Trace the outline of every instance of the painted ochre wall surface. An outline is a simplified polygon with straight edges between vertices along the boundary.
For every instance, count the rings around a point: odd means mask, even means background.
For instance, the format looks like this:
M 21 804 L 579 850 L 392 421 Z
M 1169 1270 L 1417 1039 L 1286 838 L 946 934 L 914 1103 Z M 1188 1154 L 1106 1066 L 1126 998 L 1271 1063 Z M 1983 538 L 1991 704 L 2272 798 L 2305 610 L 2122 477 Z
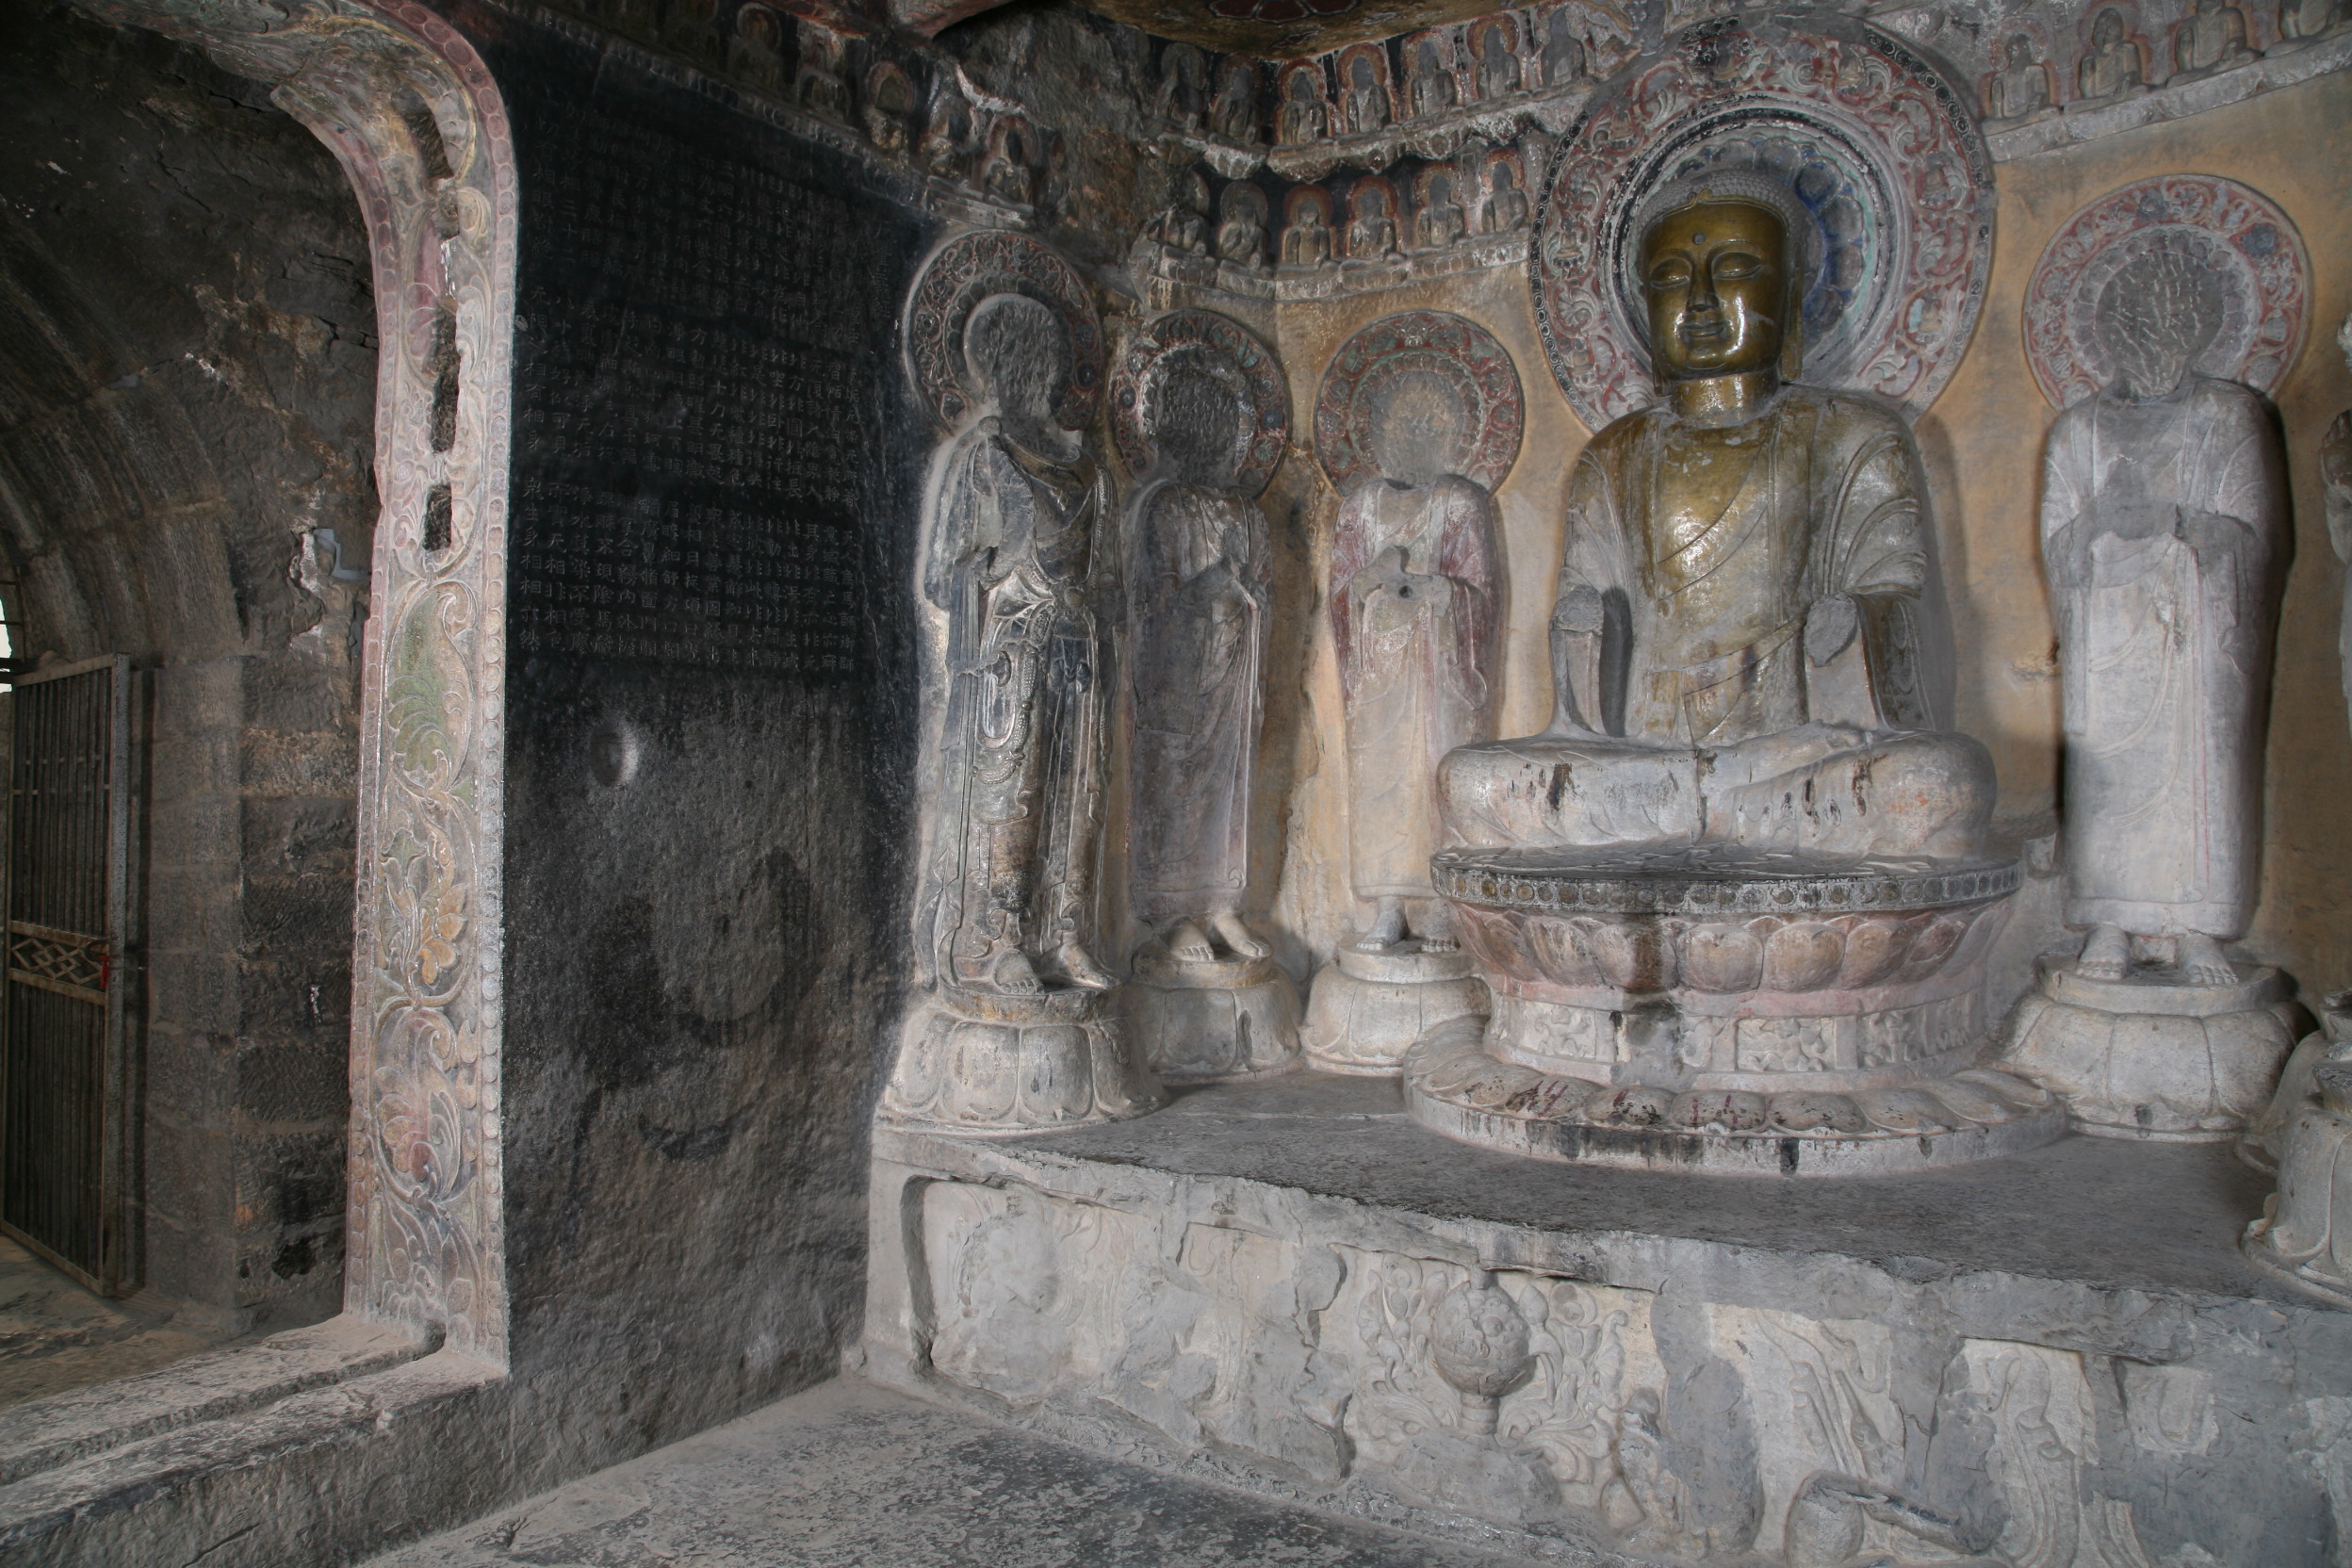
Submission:
M 2352 79 L 2339 74 L 2181 121 L 1998 166 L 1996 259 L 1977 335 L 1953 381 L 1914 426 L 1929 475 L 1957 655 L 1953 725 L 1991 747 L 2001 775 L 2001 816 L 2023 822 L 2056 808 L 2062 750 L 2052 620 L 2039 554 L 2037 514 L 2042 442 L 2058 411 L 2044 402 L 2023 359 L 2021 309 L 2027 282 L 2047 243 L 2082 206 L 2137 178 L 2174 172 L 2227 175 L 2269 195 L 2298 226 L 2313 262 L 2311 307 L 2304 346 L 2277 394 L 2295 489 L 2296 553 L 2285 600 L 2271 726 L 2262 904 L 2246 947 L 2316 993 L 2352 982 L 2352 908 L 2336 893 L 2352 874 L 2352 836 L 2342 831 L 2352 764 L 2336 649 L 2341 576 L 2320 516 L 2315 447 L 2329 419 L 2352 402 L 2352 380 L 2331 340 L 2352 302 L 2352 172 L 2321 151 L 2352 137 Z M 1499 734 L 1529 734 L 1548 722 L 1551 695 L 1545 636 L 1570 471 L 1589 434 L 1567 405 L 1542 353 L 1523 267 L 1516 265 L 1368 294 L 1279 305 L 1273 329 L 1293 393 L 1294 449 L 1266 498 L 1279 554 L 1277 645 L 1302 645 L 1302 660 L 1272 659 L 1260 821 L 1286 827 L 1287 839 L 1257 863 L 1258 897 L 1269 901 L 1295 967 L 1322 961 L 1364 915 L 1347 886 L 1345 768 L 1338 680 L 1327 623 L 1331 530 L 1340 501 L 1312 453 L 1313 406 L 1324 368 L 1348 335 L 1380 317 L 1408 309 L 1447 309 L 1486 326 L 1514 356 L 1526 396 L 1527 432 L 1518 461 L 1496 493 L 1507 574 L 1497 708 Z

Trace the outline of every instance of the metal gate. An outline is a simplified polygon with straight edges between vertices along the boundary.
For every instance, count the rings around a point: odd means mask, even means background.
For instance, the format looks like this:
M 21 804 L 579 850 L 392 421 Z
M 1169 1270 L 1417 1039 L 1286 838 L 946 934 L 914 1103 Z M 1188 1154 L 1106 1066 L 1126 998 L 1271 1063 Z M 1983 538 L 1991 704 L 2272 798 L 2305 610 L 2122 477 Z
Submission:
M 0 1226 L 96 1289 L 120 1294 L 137 1283 L 130 1226 L 131 1105 L 122 972 L 127 918 L 129 828 L 129 673 L 127 658 L 113 656 L 24 673 L 14 677 L 7 840 L 7 965 L 0 989 Z

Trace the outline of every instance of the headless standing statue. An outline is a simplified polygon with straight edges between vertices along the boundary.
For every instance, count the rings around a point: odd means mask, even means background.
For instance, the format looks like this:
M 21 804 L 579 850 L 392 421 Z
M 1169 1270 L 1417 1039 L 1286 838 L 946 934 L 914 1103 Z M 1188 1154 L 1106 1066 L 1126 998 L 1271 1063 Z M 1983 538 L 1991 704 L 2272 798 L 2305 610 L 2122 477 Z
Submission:
M 1451 926 L 1431 885 L 1429 858 L 1440 845 L 1440 819 L 1430 781 L 1446 752 L 1487 732 L 1490 691 L 1486 677 L 1495 622 L 1495 514 L 1493 500 L 1478 483 L 1447 471 L 1449 457 L 1462 444 L 1465 413 L 1453 392 L 1431 377 L 1409 374 L 1393 385 L 1371 435 L 1377 473 L 1349 495 L 1335 523 L 1331 611 L 1344 699 L 1349 776 L 1349 866 L 1354 893 L 1376 904 L 1374 920 L 1354 944 L 1363 953 L 1380 953 L 1407 939 L 1410 900 L 1425 953 L 1452 952 Z
M 2220 943 L 2242 935 L 2252 909 L 2260 843 L 2260 771 L 2284 511 L 2283 466 L 2269 415 L 2253 390 L 2190 371 L 2221 322 L 2218 291 L 2197 259 L 2155 250 L 2127 264 L 2099 294 L 2094 326 L 2114 380 L 2061 415 L 2046 449 L 2042 542 L 2060 622 L 2066 749 L 2066 808 L 2070 924 L 2090 928 L 2077 970 L 2087 980 L 2121 980 L 2133 958 L 2132 939 L 2172 945 L 2177 971 L 2194 985 L 2229 986 L 2238 978 Z
M 1238 958 L 1263 958 L 1268 950 L 1243 921 L 1250 806 L 1256 751 L 1269 597 L 1265 518 L 1238 491 L 1234 464 L 1243 435 L 1234 393 L 1206 372 L 1181 368 L 1168 376 L 1154 402 L 1159 478 L 1136 498 L 1135 530 L 1135 790 L 1138 805 L 1130 832 L 1133 891 L 1137 916 L 1157 929 L 1169 955 L 1183 961 L 1207 964 L 1215 956 L 1212 938 Z
M 2271 416 L 2255 391 L 2192 371 L 2222 321 L 2218 291 L 2200 256 L 2158 247 L 2128 260 L 2101 290 L 2092 313 L 2096 343 L 2113 379 L 2060 416 L 2047 444 L 2042 516 L 2043 551 L 2059 626 L 2066 741 L 2064 815 L 2069 923 L 2088 930 L 2078 960 L 2045 963 L 2041 988 L 2018 1006 L 2008 1060 L 2064 1097 L 2078 1130 L 2114 1137 L 2221 1142 L 2238 1136 L 2263 1106 L 2301 1020 L 2270 969 L 2242 976 L 2222 944 L 2243 934 L 2253 907 L 2260 854 L 2261 760 L 2285 527 L 2283 467 Z

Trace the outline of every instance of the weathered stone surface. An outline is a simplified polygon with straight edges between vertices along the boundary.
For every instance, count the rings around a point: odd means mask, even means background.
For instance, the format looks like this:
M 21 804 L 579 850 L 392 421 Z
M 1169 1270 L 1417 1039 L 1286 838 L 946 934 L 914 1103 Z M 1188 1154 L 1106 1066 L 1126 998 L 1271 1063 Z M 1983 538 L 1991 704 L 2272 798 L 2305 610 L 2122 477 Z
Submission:
M 1323 1071 L 1393 1076 L 1414 1041 L 1444 1023 L 1463 1017 L 1485 1018 L 1490 1009 L 1489 991 L 1466 954 L 1458 948 L 1429 952 L 1417 939 L 1408 939 L 1378 953 L 1365 953 L 1352 937 L 1338 947 L 1333 959 L 1315 979 L 1304 1035 L 1308 1058 Z
M 1164 1475 L 844 1378 L 714 1430 L 370 1561 L 372 1568 L 494 1568 L 547 1562 L 740 1561 L 809 1568 L 917 1568 L 984 1562 L 1006 1568 L 1231 1568 L 1277 1562 L 1306 1568 L 1501 1568 L 1524 1560 L 1469 1544 L 1446 1544 Z
M 133 992 L 131 1031 L 151 1088 L 139 1109 L 144 1178 L 127 1231 L 129 1279 L 232 1331 L 314 1321 L 335 1310 L 340 1291 L 357 736 L 357 655 L 376 506 L 372 416 L 378 363 L 368 248 L 348 178 L 307 128 L 192 49 L 35 5 L 0 21 L 0 144 L 33 150 L 0 175 L 0 486 L 8 490 L 8 611 L 13 657 L 131 655 L 144 735 L 143 993 Z M 306 1090 L 283 1096 L 249 1067 L 274 1063 Z M 303 1196 L 324 1185 L 334 1196 L 322 1211 Z M 335 577 L 337 548 L 354 571 Z
M 2275 971 L 2258 970 L 2232 987 L 2184 984 L 2167 971 L 2137 972 L 2119 981 L 2086 978 L 2074 963 L 2045 962 L 2040 990 L 2020 1002 L 1998 1065 L 2032 1079 L 2062 1097 L 2078 1131 L 2103 1136 L 2204 1142 L 2234 1142 L 2271 1105 L 2282 1065 L 2306 1020 L 2302 1009 L 2285 994 Z
M 1007 1145 L 892 1135 L 879 1140 L 867 1349 L 875 1375 L 1050 1430 L 1330 1506 L 1390 1517 L 1484 1520 L 1523 1550 L 1630 1549 L 1675 1561 L 1740 1554 L 1796 1565 L 1850 1560 L 1820 1544 L 1863 1538 L 1899 1560 L 2322 1563 L 2344 1446 L 2332 1412 L 2352 1376 L 2352 1316 L 2306 1306 L 2241 1260 L 2232 1243 L 2257 1198 L 2255 1180 L 2222 1151 L 2082 1140 L 1928 1176 L 1805 1184 L 1548 1167 L 1443 1145 L 1403 1119 L 1384 1084 L 1300 1076 L 1196 1092 L 1158 1118 Z

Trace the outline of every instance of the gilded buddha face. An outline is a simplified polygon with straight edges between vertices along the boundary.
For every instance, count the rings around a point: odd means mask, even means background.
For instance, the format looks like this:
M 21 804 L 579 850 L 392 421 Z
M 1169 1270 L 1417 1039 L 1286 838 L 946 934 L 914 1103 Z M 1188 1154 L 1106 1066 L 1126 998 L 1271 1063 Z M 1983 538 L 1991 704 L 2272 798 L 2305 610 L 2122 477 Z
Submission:
M 1774 367 L 1781 357 L 1788 290 L 1788 244 L 1783 220 L 1776 213 L 1747 201 L 1704 201 L 1667 214 L 1653 224 L 1643 240 L 1642 270 L 1654 357 L 1663 380 L 1677 381 L 1740 374 Z

